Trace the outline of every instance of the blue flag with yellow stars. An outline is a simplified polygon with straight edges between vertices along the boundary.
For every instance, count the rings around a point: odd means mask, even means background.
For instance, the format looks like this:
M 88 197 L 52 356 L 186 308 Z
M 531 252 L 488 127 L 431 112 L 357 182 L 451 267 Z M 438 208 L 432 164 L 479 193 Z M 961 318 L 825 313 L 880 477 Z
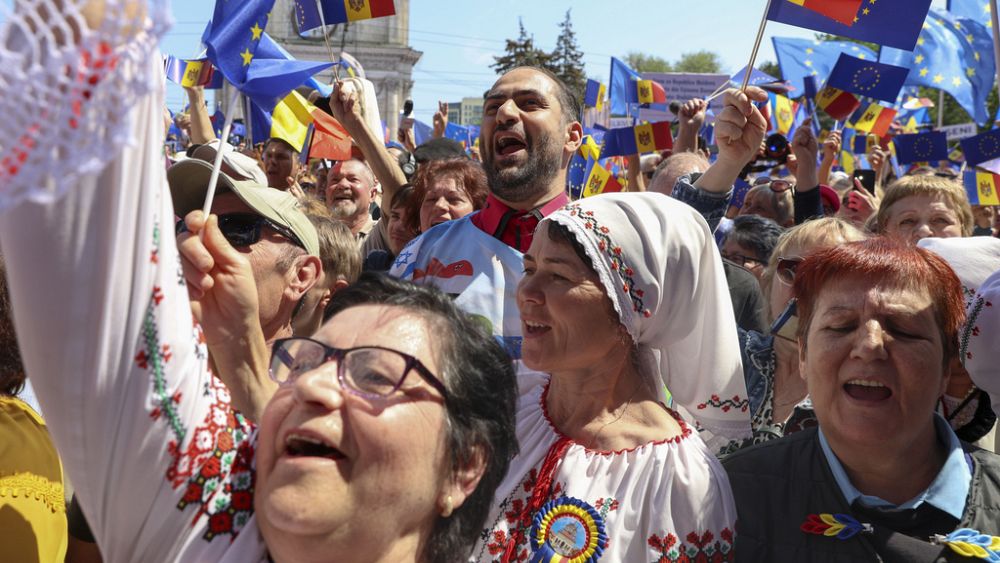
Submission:
M 873 61 L 878 59 L 877 54 L 866 46 L 846 41 L 822 41 L 809 39 L 774 37 L 772 41 L 783 78 L 800 92 L 804 90 L 804 77 L 813 75 L 819 83 L 829 75 L 841 54 L 845 53 L 860 59 Z
M 980 164 L 1000 157 L 1000 129 L 994 129 L 989 131 L 960 141 L 966 162 L 971 166 L 975 166 Z
M 864 0 L 852 25 L 848 26 L 788 0 L 776 0 L 772 3 L 766 19 L 834 35 L 846 37 L 907 50 L 913 49 L 922 24 L 930 6 L 932 0 Z
M 249 68 L 262 36 L 275 0 L 216 0 L 213 16 L 202 37 L 202 41 L 206 46 L 208 59 L 221 71 L 228 81 L 236 85 L 245 82 Z
M 899 66 L 910 67 L 907 85 L 924 86 L 943 90 L 951 95 L 978 124 L 986 123 L 989 118 L 986 106 L 986 101 L 994 81 L 994 58 L 991 32 L 978 22 L 965 18 L 961 18 L 942 10 L 932 9 L 928 15 L 918 39 L 916 49 L 912 52 L 883 48 L 880 55 L 880 61 Z
M 825 85 L 862 96 L 894 103 L 898 96 L 909 73 L 909 67 L 901 67 L 853 57 L 845 54 L 841 54 Z
M 948 159 L 949 150 L 947 144 L 946 132 L 941 131 L 934 131 L 925 133 L 896 135 L 893 139 L 897 159 L 900 164 L 906 164 L 916 162 L 928 162 L 944 160 Z
M 991 10 L 989 0 L 948 0 L 947 7 L 948 11 L 959 17 L 969 18 L 982 24 L 990 30 L 992 26 Z

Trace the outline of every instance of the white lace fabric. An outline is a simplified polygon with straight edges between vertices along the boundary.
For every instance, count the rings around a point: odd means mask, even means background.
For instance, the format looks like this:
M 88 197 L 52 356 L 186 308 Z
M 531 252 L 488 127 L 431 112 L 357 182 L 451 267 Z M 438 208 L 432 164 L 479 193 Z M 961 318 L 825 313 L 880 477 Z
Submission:
M 129 142 L 127 117 L 134 102 L 158 83 L 143 69 L 150 56 L 155 56 L 158 40 L 171 24 L 169 0 L 15 0 L 12 5 L 0 4 L 4 22 L 0 27 L 0 123 L 0 212 L 26 200 L 46 202 L 58 197 L 81 176 L 99 170 Z

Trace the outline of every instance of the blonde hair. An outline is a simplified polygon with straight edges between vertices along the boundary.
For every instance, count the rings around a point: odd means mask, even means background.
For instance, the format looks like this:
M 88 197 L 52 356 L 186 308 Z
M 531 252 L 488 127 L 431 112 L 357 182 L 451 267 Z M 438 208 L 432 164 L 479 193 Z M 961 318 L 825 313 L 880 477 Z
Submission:
M 955 212 L 959 220 L 963 237 L 972 236 L 974 221 L 971 208 L 964 187 L 955 180 L 931 175 L 911 175 L 898 179 L 887 187 L 875 218 L 874 228 L 877 233 L 884 234 L 891 218 L 891 209 L 894 204 L 910 196 L 929 196 L 941 199 L 951 210 Z
M 761 193 L 765 194 L 771 200 L 777 216 L 773 220 L 783 227 L 790 223 L 794 220 L 794 204 L 793 189 L 789 189 L 782 192 L 776 192 L 771 189 L 769 184 L 763 184 L 752 187 L 746 194 L 744 201 L 752 194 L 756 197 L 756 194 Z
M 761 278 L 761 287 L 766 304 L 770 302 L 770 293 L 778 262 L 791 247 L 810 248 L 810 253 L 826 247 L 836 246 L 841 244 L 866 239 L 867 235 L 849 222 L 835 217 L 827 217 L 808 221 L 787 230 L 780 236 Z
M 336 281 L 343 279 L 352 284 L 359 278 L 362 267 L 362 260 L 357 241 L 349 229 L 343 222 L 333 219 L 325 208 L 323 213 L 314 213 L 307 211 L 306 215 L 317 231 L 320 251 L 320 258 L 325 276 L 324 285 L 328 288 L 332 288 Z

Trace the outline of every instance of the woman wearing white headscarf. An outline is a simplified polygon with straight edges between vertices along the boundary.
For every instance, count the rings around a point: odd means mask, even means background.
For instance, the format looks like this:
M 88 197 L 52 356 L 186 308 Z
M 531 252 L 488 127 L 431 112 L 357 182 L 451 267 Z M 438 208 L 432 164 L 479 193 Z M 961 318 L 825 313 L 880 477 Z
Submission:
M 657 193 L 599 195 L 567 206 L 543 220 L 524 260 L 525 274 L 517 292 L 523 327 L 522 358 L 527 367 L 549 375 L 540 382 L 522 377 L 517 429 L 521 450 L 500 487 L 482 539 L 473 552 L 479 561 L 550 561 L 553 556 L 582 561 L 630 561 L 694 559 L 699 555 L 722 561 L 731 561 L 735 511 L 728 480 L 699 433 L 717 447 L 749 433 L 749 415 L 733 312 L 719 254 L 706 222 L 693 208 Z M 684 416 L 667 407 L 672 403 Z

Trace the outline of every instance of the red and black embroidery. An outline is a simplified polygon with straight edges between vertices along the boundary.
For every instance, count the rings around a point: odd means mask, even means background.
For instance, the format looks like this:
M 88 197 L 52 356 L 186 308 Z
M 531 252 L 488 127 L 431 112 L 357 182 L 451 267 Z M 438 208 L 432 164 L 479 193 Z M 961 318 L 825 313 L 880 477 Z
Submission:
M 686 543 L 679 540 L 678 536 L 668 532 L 662 536 L 654 534 L 647 539 L 647 544 L 659 557 L 653 561 L 657 563 L 729 563 L 735 561 L 733 546 L 733 532 L 728 528 L 724 528 L 719 534 L 717 541 L 712 531 L 705 531 L 700 534 L 692 532 L 685 537 Z
M 749 403 L 748 399 L 740 399 L 739 395 L 735 395 L 730 399 L 722 399 L 717 395 L 713 394 L 708 401 L 697 405 L 697 410 L 703 410 L 708 407 L 718 408 L 724 412 L 729 412 L 730 410 L 737 409 L 743 412 L 747 411 L 749 407 Z

